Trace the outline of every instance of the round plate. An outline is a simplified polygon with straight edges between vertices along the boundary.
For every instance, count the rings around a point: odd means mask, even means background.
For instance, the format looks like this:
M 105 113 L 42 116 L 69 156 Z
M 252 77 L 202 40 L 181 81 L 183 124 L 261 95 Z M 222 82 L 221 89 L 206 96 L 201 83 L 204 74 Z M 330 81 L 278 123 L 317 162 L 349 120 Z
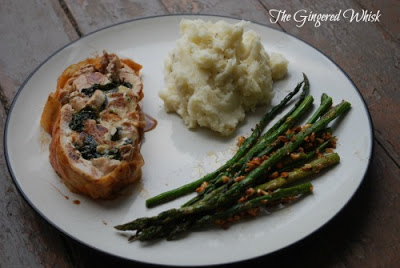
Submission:
M 263 215 L 252 220 L 236 224 L 227 230 L 216 228 L 195 231 L 178 240 L 168 242 L 164 240 L 147 243 L 138 242 L 128 243 L 127 237 L 114 230 L 113 226 L 139 217 L 154 215 L 165 209 L 179 206 L 191 196 L 151 209 L 145 208 L 145 199 L 193 180 L 222 164 L 235 151 L 235 140 L 238 135 L 248 135 L 267 108 L 261 108 L 249 115 L 232 137 L 222 138 L 204 129 L 188 130 L 178 115 L 166 113 L 158 93 L 164 87 L 163 62 L 168 52 L 172 50 L 179 35 L 179 21 L 184 18 L 216 21 L 221 19 L 236 24 L 236 19 L 212 16 L 186 16 L 182 15 L 145 18 L 116 25 L 90 34 L 64 47 L 39 66 L 24 83 L 15 98 L 8 117 L 5 133 L 5 151 L 10 172 L 17 186 L 25 198 L 47 221 L 71 237 L 95 249 L 124 258 L 148 263 L 185 266 L 219 264 L 244 260 L 267 254 L 289 245 L 309 235 L 323 225 L 342 209 L 358 188 L 367 170 L 372 150 L 372 127 L 367 108 L 358 90 L 338 66 L 313 47 L 285 33 L 254 23 L 246 27 L 260 33 L 267 52 L 280 52 L 290 61 L 287 78 L 274 84 L 275 96 L 273 100 L 274 105 L 302 79 L 302 71 L 308 75 L 311 85 L 311 93 L 315 98 L 315 110 L 324 91 L 337 103 L 344 99 L 352 103 L 352 110 L 337 124 L 333 123 L 334 133 L 339 139 L 337 151 L 341 157 L 341 164 L 313 179 L 314 193 L 301 201 L 267 215 Z M 49 93 L 55 90 L 57 78 L 66 67 L 104 50 L 133 59 L 143 65 L 144 98 L 143 107 L 146 113 L 157 119 L 158 125 L 153 131 L 146 133 L 142 151 L 145 160 L 142 181 L 131 187 L 114 201 L 97 201 L 69 192 L 52 168 L 48 160 L 48 146 L 50 137 L 43 132 L 40 126 L 41 113 Z

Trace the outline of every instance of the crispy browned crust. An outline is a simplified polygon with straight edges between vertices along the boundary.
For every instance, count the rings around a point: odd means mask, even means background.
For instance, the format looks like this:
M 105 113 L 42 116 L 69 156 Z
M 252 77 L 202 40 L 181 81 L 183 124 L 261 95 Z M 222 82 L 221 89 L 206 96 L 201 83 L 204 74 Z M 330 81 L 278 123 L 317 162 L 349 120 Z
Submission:
M 110 199 L 115 198 L 120 190 L 133 183 L 141 178 L 141 167 L 145 164 L 140 151 L 140 146 L 141 138 L 135 141 L 136 149 L 131 160 L 127 161 L 123 161 L 112 171 L 99 178 L 81 170 L 74 165 L 75 161 L 79 161 L 80 156 L 73 147 L 65 148 L 61 145 L 61 104 L 59 100 L 60 91 L 75 72 L 87 64 L 91 64 L 100 65 L 100 57 L 95 58 L 89 58 L 83 61 L 68 67 L 61 75 L 58 79 L 57 88 L 56 92 L 50 94 L 47 101 L 41 117 L 41 125 L 45 131 L 52 135 L 49 151 L 50 153 L 50 163 L 68 188 L 73 192 L 83 194 L 89 196 L 94 199 Z M 121 59 L 121 61 L 130 67 L 138 74 L 142 66 L 129 59 Z M 144 116 L 138 104 L 137 111 L 140 115 L 139 132 L 141 137 L 143 136 L 144 122 Z M 139 101 L 143 98 L 143 94 L 141 90 Z

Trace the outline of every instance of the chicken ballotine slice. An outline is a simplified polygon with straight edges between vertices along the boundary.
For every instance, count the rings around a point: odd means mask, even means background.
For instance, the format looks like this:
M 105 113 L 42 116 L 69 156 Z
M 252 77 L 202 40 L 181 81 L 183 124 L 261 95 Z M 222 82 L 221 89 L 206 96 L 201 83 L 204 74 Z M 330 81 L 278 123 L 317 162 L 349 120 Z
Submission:
M 90 58 L 68 67 L 58 79 L 56 92 L 50 94 L 42 114 L 41 125 L 52 137 L 50 145 L 50 161 L 52 166 L 72 192 L 81 193 L 95 199 L 105 199 L 114 198 L 117 192 L 126 186 L 141 178 L 141 168 L 144 162 L 140 152 L 140 147 L 145 125 L 145 120 L 139 103 L 143 97 L 142 82 L 139 76 L 139 72 L 142 66 L 129 59 L 121 59 L 114 54 L 107 54 L 105 51 L 101 57 Z

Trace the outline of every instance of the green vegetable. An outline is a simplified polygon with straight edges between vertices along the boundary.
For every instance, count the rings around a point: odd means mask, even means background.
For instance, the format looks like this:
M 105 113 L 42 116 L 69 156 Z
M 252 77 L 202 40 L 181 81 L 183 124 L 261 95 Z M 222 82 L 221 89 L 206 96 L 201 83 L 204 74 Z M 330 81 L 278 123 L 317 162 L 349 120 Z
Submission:
M 215 195 L 208 199 L 207 196 L 203 199 L 193 205 L 181 208 L 167 210 L 153 217 L 140 218 L 125 224 L 114 227 L 119 230 L 138 230 L 139 234 L 144 233 L 155 228 L 158 230 L 155 234 L 156 238 L 160 233 L 164 235 L 171 229 L 176 223 L 188 220 L 189 217 L 203 216 L 208 214 L 212 215 L 217 208 L 223 208 L 232 206 L 245 191 L 249 187 L 257 183 L 258 179 L 263 176 L 279 161 L 292 152 L 303 142 L 304 138 L 315 132 L 321 131 L 326 125 L 339 116 L 347 112 L 351 107 L 350 103 L 344 101 L 331 109 L 315 123 L 295 135 L 294 139 L 279 149 L 259 166 L 238 182 L 233 184 L 230 188 Z M 211 191 L 210 195 L 214 194 Z M 152 237 L 146 237 L 149 239 Z
M 84 159 L 88 160 L 94 158 L 100 157 L 101 156 L 96 150 L 98 144 L 97 143 L 93 137 L 89 135 L 86 135 L 83 142 L 83 145 L 78 147 L 77 145 L 76 148 L 81 154 Z
M 322 170 L 328 167 L 339 163 L 340 159 L 339 155 L 336 153 L 330 153 L 332 154 L 325 155 L 312 161 L 304 166 L 293 170 L 284 175 L 284 177 L 281 173 L 281 176 L 277 178 L 255 187 L 255 191 L 259 189 L 264 191 L 268 191 L 275 190 L 282 187 L 286 185 L 307 177 L 313 174 L 316 174 Z
M 207 215 L 202 217 L 194 223 L 194 227 L 199 227 L 206 226 L 218 220 L 223 219 L 239 214 L 240 212 L 247 211 L 253 208 L 257 208 L 261 206 L 266 204 L 266 202 L 271 202 L 291 197 L 308 194 L 312 192 L 313 188 L 312 184 L 309 182 L 301 184 L 288 188 L 283 188 L 271 193 L 265 195 L 259 196 L 242 203 L 237 204 L 221 212 L 216 213 L 211 215 Z
M 72 119 L 69 125 L 70 128 L 75 131 L 79 132 L 83 131 L 84 126 L 84 122 L 89 119 L 91 119 L 95 120 L 98 118 L 98 114 L 96 110 L 89 106 L 82 109 L 82 110 L 74 114 L 73 113 Z
M 118 86 L 122 85 L 128 88 L 132 88 L 132 85 L 128 82 L 124 82 L 120 83 L 116 82 L 111 82 L 103 85 L 97 84 L 93 84 L 91 87 L 82 89 L 81 92 L 89 97 L 93 95 L 96 90 L 99 90 L 107 92 L 117 92 L 118 90 Z
M 97 147 L 98 145 L 94 138 L 90 135 L 86 134 L 82 144 L 81 146 L 75 145 L 75 147 L 81 154 L 84 159 L 89 160 L 95 158 L 103 157 L 107 157 L 112 159 L 121 160 L 121 156 L 119 150 L 116 148 L 114 148 L 105 152 L 106 153 L 101 153 L 97 152 Z
M 122 129 L 122 127 L 118 127 L 117 126 L 116 131 L 111 137 L 111 141 L 118 141 L 120 138 L 120 133 Z

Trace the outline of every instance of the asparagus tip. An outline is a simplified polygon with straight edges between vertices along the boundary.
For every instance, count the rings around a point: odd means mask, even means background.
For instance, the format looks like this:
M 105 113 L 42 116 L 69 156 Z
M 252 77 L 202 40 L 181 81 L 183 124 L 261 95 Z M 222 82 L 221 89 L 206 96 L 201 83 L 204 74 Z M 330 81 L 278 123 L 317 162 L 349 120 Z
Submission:
M 120 231 L 124 230 L 123 225 L 118 225 L 114 226 L 115 229 L 120 230 L 122 230 Z

